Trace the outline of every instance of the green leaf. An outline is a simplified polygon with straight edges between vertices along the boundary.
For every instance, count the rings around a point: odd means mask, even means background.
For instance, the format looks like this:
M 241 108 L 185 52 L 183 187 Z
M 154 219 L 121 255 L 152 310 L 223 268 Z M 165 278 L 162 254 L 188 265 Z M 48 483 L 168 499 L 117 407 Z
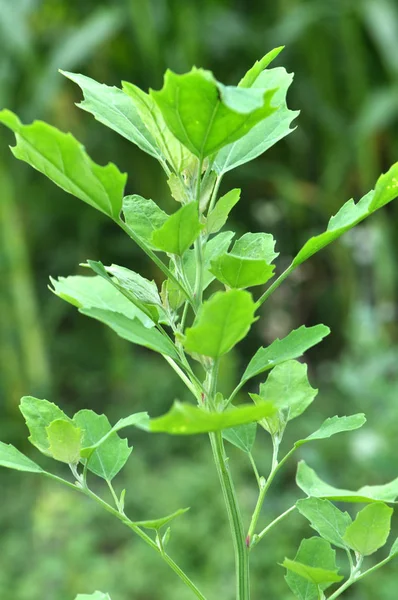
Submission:
M 61 73 L 79 86 L 84 94 L 84 100 L 76 106 L 92 114 L 97 120 L 135 144 L 142 150 L 160 161 L 164 161 L 163 156 L 155 140 L 144 124 L 132 100 L 121 89 L 101 84 L 86 76 L 72 73 L 60 70 Z
M 158 229 L 153 232 L 151 240 L 152 245 L 157 249 L 172 254 L 180 256 L 189 248 L 199 235 L 203 227 L 199 221 L 198 204 L 194 201 L 182 207 L 169 217 L 165 223 Z
M 150 328 L 155 326 L 152 319 L 130 301 L 108 281 L 100 276 L 70 276 L 68 277 L 59 277 L 58 280 L 50 278 L 53 288 L 53 292 L 58 296 L 80 309 L 90 309 L 94 308 L 122 314 L 129 319 L 134 319 L 140 321 L 145 327 Z
M 298 447 L 308 442 L 315 440 L 325 439 L 339 433 L 358 429 L 366 423 L 366 416 L 362 413 L 340 417 L 336 416 L 326 419 L 319 429 L 307 437 L 296 442 L 294 446 Z
M 110 596 L 107 594 L 102 593 L 102 592 L 97 591 L 92 594 L 79 594 L 76 598 L 75 600 L 111 600 Z
M 286 96 L 293 79 L 293 74 L 288 74 L 283 67 L 263 71 L 254 83 L 254 88 L 263 90 L 277 88 L 272 100 L 273 106 L 278 107 L 276 111 L 251 129 L 245 136 L 221 149 L 216 156 L 213 167 L 219 175 L 223 174 L 258 157 L 280 140 L 292 132 L 291 124 L 300 112 L 288 110 L 286 103 Z
M 44 399 L 40 399 L 30 396 L 26 396 L 21 399 L 19 408 L 25 420 L 30 433 L 29 441 L 43 453 L 48 456 L 52 456 L 46 429 L 53 421 L 61 419 L 61 420 L 70 421 L 69 417 L 56 405 Z
M 239 341 L 245 337 L 255 319 L 254 317 L 255 305 L 251 296 L 248 292 L 237 290 L 233 290 L 226 292 L 218 292 L 203 304 L 194 322 L 192 327 L 186 329 L 186 336 L 183 343 L 188 352 L 194 353 L 217 358 L 231 350 Z
M 269 52 L 261 59 L 255 62 L 255 63 L 247 72 L 243 78 L 239 81 L 238 87 L 244 87 L 242 88 L 252 87 L 255 82 L 260 75 L 268 66 L 280 53 L 284 48 L 284 46 L 281 46 L 274 49 Z
M 107 325 L 122 338 L 128 341 L 148 348 L 161 354 L 165 354 L 174 358 L 179 357 L 171 340 L 155 329 L 149 329 L 142 324 L 137 318 L 131 319 L 120 313 L 114 312 L 110 310 L 104 310 L 96 308 L 83 308 L 78 311 L 85 315 L 95 319 Z
M 95 474 L 108 481 L 111 481 L 123 467 L 131 454 L 132 448 L 129 448 L 126 439 L 122 439 L 114 432 L 97 448 L 93 452 L 88 460 L 88 469 Z M 88 448 L 93 446 L 111 431 L 111 426 L 106 416 L 97 414 L 91 410 L 81 410 L 73 416 L 73 423 L 83 431 L 82 447 Z M 84 463 L 87 459 L 83 458 Z
M 324 325 L 318 325 L 311 327 L 302 326 L 296 330 L 294 330 L 281 340 L 277 339 L 273 342 L 268 347 L 259 349 L 249 363 L 242 377 L 241 384 L 247 381 L 251 378 L 263 372 L 273 368 L 277 365 L 286 361 L 297 358 L 304 354 L 307 350 L 320 342 L 324 337 L 330 333 L 330 329 Z
M 299 600 L 315 600 L 319 598 L 318 587 L 323 591 L 333 583 L 344 579 L 337 574 L 336 559 L 336 554 L 327 541 L 318 537 L 311 538 L 302 540 L 294 561 L 286 559 L 283 565 L 288 569 L 285 579 L 289 587 Z
M 255 406 L 251 405 L 240 405 L 233 410 L 229 410 L 222 412 L 209 412 L 199 407 L 175 401 L 169 412 L 162 416 L 157 418 L 151 419 L 149 423 L 149 430 L 153 432 L 164 432 L 176 435 L 189 435 L 217 431 L 257 421 L 271 414 L 274 409 L 270 403 L 265 403 Z
M 51 454 L 54 459 L 69 464 L 78 464 L 80 457 L 80 452 L 82 440 L 82 430 L 76 427 L 69 421 L 61 419 L 57 419 L 50 424 L 46 429 L 48 439 L 50 447 L 49 448 Z
M 135 413 L 127 417 L 121 419 L 101 438 L 96 442 L 90 446 L 82 448 L 80 454 L 82 457 L 87 458 L 91 456 L 93 451 L 98 448 L 106 441 L 115 433 L 120 430 L 127 427 L 135 426 L 140 428 L 147 429 L 149 417 L 147 412 L 141 412 L 139 413 Z
M 224 430 L 222 434 L 223 438 L 240 449 L 245 453 L 250 454 L 254 445 L 255 439 L 256 438 L 257 424 L 255 423 L 250 423 L 246 425 L 242 425 Z
M 147 529 L 152 529 L 158 531 L 163 527 L 179 516 L 186 513 L 191 508 L 182 508 L 184 509 L 179 509 L 173 513 L 169 515 L 162 518 L 150 520 L 138 521 L 134 522 L 134 524 Z
M 314 254 L 338 238 L 374 212 L 398 196 L 398 163 L 395 163 L 386 174 L 383 174 L 378 180 L 374 191 L 367 193 L 356 205 L 352 199 L 342 206 L 338 213 L 330 219 L 326 232 L 314 237 L 307 241 L 292 262 L 292 267 L 296 267 L 301 264 Z
M 64 190 L 80 199 L 114 219 L 118 219 L 122 206 L 123 193 L 126 182 L 128 176 L 120 172 L 115 165 L 110 163 L 104 167 L 98 165 L 91 160 L 84 148 L 70 133 L 66 134 L 41 121 L 36 121 L 30 125 L 23 125 L 15 114 L 7 110 L 2 110 L 0 114 L 0 121 L 15 133 L 17 145 L 11 149 L 16 158 L 23 160 L 45 175 Z
M 356 552 L 364 556 L 369 556 L 385 545 L 390 532 L 391 518 L 394 510 L 381 502 L 376 502 L 368 505 L 358 513 L 355 520 L 347 529 L 344 536 L 344 541 Z
M 36 473 L 44 473 L 44 471 L 41 467 L 31 460 L 10 444 L 6 444 L 0 441 L 0 466 L 16 470 L 21 471 Z
M 397 538 L 392 545 L 389 555 L 391 557 L 392 557 L 398 554 L 398 538 Z
M 126 223 L 130 229 L 150 247 L 155 248 L 151 241 L 153 232 L 162 227 L 169 217 L 164 211 L 159 208 L 157 204 L 150 199 L 146 199 L 137 195 L 126 196 L 123 200 L 123 212 Z
M 312 497 L 297 501 L 296 506 L 302 515 L 310 521 L 311 527 L 317 531 L 321 537 L 337 547 L 345 549 L 347 545 L 343 539 L 343 537 L 348 527 L 352 522 L 350 515 L 346 512 L 342 512 L 326 499 Z
M 272 235 L 263 233 L 246 233 L 239 239 L 235 243 L 230 253 L 226 253 L 211 262 L 211 272 L 216 276 L 219 281 L 232 288 L 245 288 L 265 284 L 273 275 L 275 267 L 270 264 L 278 254 L 274 252 L 275 242 Z
M 284 414 L 284 421 L 287 422 L 301 415 L 312 402 L 319 390 L 312 388 L 308 380 L 307 371 L 307 365 L 294 360 L 290 360 L 276 366 L 269 375 L 265 383 L 261 384 L 259 394 L 263 401 L 272 401 L 276 408 Z
M 230 191 L 218 200 L 214 208 L 207 217 L 206 229 L 208 234 L 216 233 L 224 226 L 228 218 L 230 212 L 240 199 L 241 190 L 236 188 Z
M 190 72 L 183 75 L 178 75 L 168 70 L 165 75 L 163 90 L 157 91 L 150 90 L 151 95 L 160 108 L 167 126 L 177 139 L 194 154 L 202 159 L 212 154 L 224 146 L 242 137 L 255 125 L 276 110 L 270 104 L 275 90 L 244 89 L 231 86 L 224 86 L 216 81 L 209 71 L 193 68 Z
M 309 467 L 304 461 L 300 461 L 298 465 L 296 480 L 298 487 L 308 495 L 320 498 L 325 498 L 336 501 L 349 502 L 371 503 L 376 501 L 380 501 L 394 504 L 398 496 L 398 478 L 384 485 L 365 486 L 356 491 L 336 488 L 321 480 L 314 470 Z

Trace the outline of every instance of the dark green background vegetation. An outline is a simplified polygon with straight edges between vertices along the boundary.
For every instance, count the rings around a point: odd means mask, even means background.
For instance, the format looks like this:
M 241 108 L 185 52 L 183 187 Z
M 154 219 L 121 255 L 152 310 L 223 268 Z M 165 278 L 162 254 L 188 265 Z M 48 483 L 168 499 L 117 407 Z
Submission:
M 160 88 L 165 67 L 182 72 L 195 65 L 211 69 L 225 83 L 235 83 L 251 64 L 274 46 L 287 45 L 277 62 L 296 74 L 288 99 L 289 108 L 301 110 L 297 131 L 258 159 L 226 176 L 222 190 L 242 187 L 242 200 L 233 212 L 232 225 L 239 231 L 267 231 L 276 236 L 281 268 L 309 236 L 323 230 L 328 219 L 350 196 L 359 197 L 372 187 L 378 175 L 398 159 L 398 6 L 395 0 L 277 0 L 270 2 L 211 0 L 0 0 L 0 105 L 16 111 L 25 122 L 40 117 L 77 136 L 97 163 L 112 161 L 129 173 L 128 192 L 153 198 L 165 208 L 173 208 L 161 170 L 153 160 L 73 106 L 81 98 L 78 89 L 56 72 L 58 68 L 75 70 L 112 85 L 125 78 L 145 88 Z M 160 357 L 128 344 L 97 323 L 83 317 L 47 290 L 48 276 L 75 274 L 87 258 L 123 264 L 159 280 L 159 275 L 127 237 L 100 214 L 60 190 L 8 153 L 12 137 L 4 128 L 0 131 L 0 438 L 35 456 L 17 407 L 24 393 L 55 400 L 66 412 L 85 407 L 105 412 L 112 422 L 133 411 L 148 410 L 153 416 L 166 410 L 176 397 L 183 399 L 186 392 Z M 342 488 L 381 483 L 397 477 L 396 441 L 398 434 L 398 329 L 397 325 L 398 203 L 394 203 L 301 267 L 263 308 L 263 317 L 230 361 L 222 365 L 223 385 L 230 390 L 242 366 L 256 348 L 300 325 L 322 322 L 332 327 L 332 336 L 308 355 L 312 384 L 321 391 L 307 417 L 292 422 L 291 441 L 309 433 L 327 416 L 365 411 L 369 424 L 362 430 L 305 448 L 301 453 L 321 475 Z M 171 572 L 135 537 L 84 499 L 39 478 L 4 470 L 0 472 L 0 598 L 6 600 L 72 600 L 78 592 L 108 591 L 114 600 L 185 600 L 188 594 Z M 134 453 L 115 486 L 127 489 L 127 513 L 140 519 L 163 515 L 185 505 L 192 511 L 175 522 L 169 549 L 214 598 L 233 598 L 232 555 L 221 497 L 205 436 L 185 439 L 131 433 Z M 294 554 L 300 538 L 311 535 L 303 518 L 293 515 L 253 553 L 253 598 L 291 599 L 278 563 Z M 398 582 L 396 561 L 345 595 L 352 600 L 395 599 Z M 264 524 L 291 505 L 299 491 L 294 486 L 294 460 L 277 480 L 263 515 Z M 244 511 L 248 515 L 256 500 L 256 486 L 249 466 L 234 448 L 229 449 Z M 261 469 L 268 469 L 270 454 L 268 440 L 262 435 L 255 452 Z

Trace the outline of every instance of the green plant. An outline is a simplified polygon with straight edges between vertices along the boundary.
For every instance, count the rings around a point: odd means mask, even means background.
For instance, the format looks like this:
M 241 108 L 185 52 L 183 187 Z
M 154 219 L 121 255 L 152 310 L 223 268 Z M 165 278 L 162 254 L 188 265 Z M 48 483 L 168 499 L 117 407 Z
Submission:
M 165 415 L 151 419 L 144 411 L 121 418 L 113 427 L 105 416 L 85 409 L 70 417 L 54 403 L 28 396 L 21 399 L 20 408 L 30 432 L 29 440 L 45 455 L 70 466 L 74 481 L 45 470 L 12 446 L 0 443 L 0 465 L 43 475 L 81 492 L 124 523 L 162 558 L 197 598 L 206 598 L 185 572 L 173 561 L 167 550 L 172 521 L 189 510 L 184 508 L 162 518 L 139 521 L 128 518 L 124 510 L 125 489 L 116 493 L 112 481 L 128 460 L 132 449 L 117 432 L 128 427 L 177 435 L 208 434 L 228 516 L 235 556 L 236 599 L 250 599 L 249 557 L 271 529 L 295 510 L 305 517 L 319 536 L 303 540 L 294 559 L 284 559 L 287 585 L 299 599 L 324 598 L 330 585 L 340 584 L 327 598 L 336 599 L 349 587 L 393 558 L 398 552 L 396 541 L 387 557 L 362 572 L 363 559 L 385 545 L 390 529 L 391 507 L 398 495 L 398 479 L 380 486 L 366 486 L 357 491 L 338 489 L 322 481 L 306 463 L 299 461 L 296 482 L 306 495 L 260 531 L 258 523 L 266 495 L 277 473 L 301 445 L 359 428 L 366 422 L 363 414 L 328 418 L 314 433 L 298 441 L 280 458 L 280 449 L 287 424 L 305 411 L 318 393 L 309 383 L 306 365 L 296 360 L 330 333 L 326 326 L 301 327 L 254 354 L 236 387 L 226 397 L 218 391 L 218 372 L 221 358 L 246 336 L 261 306 L 294 269 L 355 225 L 398 196 L 398 166 L 397 162 L 356 205 L 351 199 L 331 219 L 325 232 L 307 241 L 284 272 L 255 300 L 247 288 L 266 285 L 274 276 L 275 242 L 269 233 L 245 233 L 230 247 L 234 232 L 221 231 L 241 193 L 236 188 L 219 198 L 220 183 L 227 172 L 255 158 L 292 131 L 290 126 L 297 113 L 287 109 L 286 95 L 293 78 L 282 68 L 266 68 L 282 49 L 277 47 L 254 65 L 236 87 L 221 85 L 208 70 L 194 69 L 183 76 L 167 71 L 162 90 L 146 93 L 126 81 L 121 89 L 107 87 L 79 74 L 63 73 L 82 88 L 84 100 L 79 106 L 157 159 L 167 177 L 171 195 L 181 206 L 170 216 L 154 202 L 137 195 L 123 197 L 127 177 L 112 164 L 103 167 L 95 164 L 71 134 L 65 134 L 40 121 L 24 126 L 12 111 L 0 111 L 0 121 L 16 134 L 15 156 L 39 170 L 64 189 L 108 216 L 128 234 L 166 276 L 159 292 L 157 284 L 126 268 L 89 260 L 83 266 L 95 275 L 51 279 L 53 293 L 76 306 L 80 312 L 109 326 L 121 337 L 159 353 L 187 386 L 195 402 L 191 404 L 176 401 Z M 247 529 L 244 525 L 224 445 L 225 441 L 238 447 L 250 460 L 258 486 L 258 499 Z M 258 425 L 271 439 L 273 449 L 269 473 L 265 478 L 252 455 Z M 268 377 L 256 393 L 249 393 L 252 402 L 234 405 L 234 399 L 247 382 L 268 371 Z M 94 475 L 107 482 L 111 503 L 94 492 L 88 479 Z M 367 504 L 354 518 L 338 509 L 331 501 Z M 346 553 L 349 567 L 347 579 L 338 573 L 334 546 Z M 107 599 L 106 595 L 98 593 L 77 598 Z

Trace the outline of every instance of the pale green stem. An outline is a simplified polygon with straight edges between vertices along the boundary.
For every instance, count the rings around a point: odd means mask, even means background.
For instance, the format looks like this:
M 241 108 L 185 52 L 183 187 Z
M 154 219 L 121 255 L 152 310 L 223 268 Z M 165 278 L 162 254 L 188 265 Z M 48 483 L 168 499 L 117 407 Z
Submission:
M 194 290 L 194 301 L 197 309 L 201 306 L 202 302 L 203 290 L 203 256 L 202 239 L 200 234 L 194 243 L 195 254 L 196 262 L 196 270 Z M 201 175 L 203 163 L 203 159 L 199 160 L 197 180 L 196 191 L 196 200 L 198 204 L 198 211 L 199 209 L 200 200 L 201 180 Z
M 219 189 L 222 179 L 223 175 L 218 175 L 217 179 L 216 179 L 209 205 L 208 210 L 208 215 L 211 213 L 214 208 L 216 202 Z
M 200 400 L 200 393 L 195 387 L 191 381 L 183 371 L 173 359 L 167 355 L 162 354 L 163 357 L 178 375 L 187 387 L 198 401 Z
M 297 508 L 295 505 L 285 511 L 275 519 L 258 534 L 253 536 L 253 542 L 250 547 L 251 549 L 264 538 L 273 527 L 279 523 L 284 519 Z
M 363 558 L 361 556 L 356 565 L 352 570 L 350 576 L 332 595 L 328 597 L 328 600 L 334 600 L 337 598 L 347 589 L 354 583 L 361 579 L 368 574 L 376 570 L 388 562 L 391 557 L 387 557 L 384 561 L 382 561 L 370 569 L 361 574 L 360 572 L 360 568 L 362 564 Z
M 261 479 L 258 470 L 251 452 L 248 453 L 248 454 L 253 470 L 254 473 L 259 487 L 261 490 Z
M 271 295 L 281 284 L 290 274 L 295 268 L 294 266 L 290 265 L 275 281 L 262 295 L 256 302 L 256 307 L 259 308 Z

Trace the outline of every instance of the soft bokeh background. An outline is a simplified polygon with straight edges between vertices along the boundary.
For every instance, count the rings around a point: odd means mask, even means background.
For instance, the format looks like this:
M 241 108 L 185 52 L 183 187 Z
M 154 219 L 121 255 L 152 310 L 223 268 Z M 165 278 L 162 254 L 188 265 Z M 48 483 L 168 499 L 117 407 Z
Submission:
M 256 161 L 226 176 L 223 189 L 242 187 L 242 199 L 231 220 L 238 231 L 268 231 L 276 236 L 281 268 L 309 236 L 323 230 L 328 219 L 350 196 L 359 197 L 373 186 L 378 174 L 398 159 L 398 5 L 396 0 L 276 0 L 272 2 L 209 0 L 0 0 L 0 105 L 13 109 L 26 121 L 39 117 L 75 134 L 101 165 L 110 160 L 129 173 L 128 190 L 157 200 L 165 208 L 172 206 L 160 168 L 146 155 L 75 107 L 80 91 L 56 72 L 58 68 L 81 72 L 112 85 L 125 78 L 145 88 L 160 87 L 166 66 L 181 72 L 195 65 L 210 68 L 225 83 L 235 83 L 252 63 L 275 45 L 287 45 L 275 63 L 297 73 L 288 98 L 290 109 L 301 109 L 297 131 Z M 106 412 L 112 422 L 136 410 L 165 411 L 175 397 L 185 399 L 185 391 L 160 358 L 128 344 L 97 323 L 84 317 L 47 291 L 48 276 L 79 273 L 78 264 L 88 258 L 123 264 L 159 279 L 159 275 L 128 238 L 97 212 L 65 193 L 10 155 L 11 134 L 2 128 L 0 138 L 0 437 L 45 463 L 28 442 L 17 402 L 24 393 L 55 400 L 68 412 L 85 407 Z M 290 441 L 310 432 L 327 416 L 364 411 L 369 422 L 362 431 L 305 448 L 301 454 L 326 479 L 342 487 L 382 483 L 398 476 L 396 445 L 398 430 L 398 330 L 397 325 L 398 201 L 305 264 L 272 298 L 250 337 L 223 366 L 223 385 L 229 389 L 256 348 L 302 324 L 326 323 L 333 331 L 327 342 L 308 353 L 312 382 L 321 392 L 306 417 L 291 425 Z M 72 600 L 78 592 L 108 591 L 114 600 L 182 600 L 189 596 L 171 572 L 127 530 L 78 495 L 37 477 L 1 470 L 0 475 L 0 598 L 6 600 Z M 233 598 L 232 557 L 221 497 L 205 436 L 182 439 L 131 433 L 134 455 L 115 483 L 119 490 L 127 486 L 127 513 L 139 519 L 162 515 L 186 505 L 192 510 L 175 523 L 169 549 L 213 598 Z M 313 535 L 302 518 L 294 514 L 253 553 L 253 598 L 292 599 L 277 563 L 294 554 L 301 537 Z M 344 596 L 353 600 L 396 598 L 396 564 L 392 564 Z M 264 524 L 292 504 L 298 492 L 294 485 L 295 459 L 277 480 L 262 518 Z M 249 466 L 236 449 L 229 449 L 246 520 L 256 500 L 256 486 Z M 264 436 L 255 449 L 260 468 L 266 475 L 270 448 Z

